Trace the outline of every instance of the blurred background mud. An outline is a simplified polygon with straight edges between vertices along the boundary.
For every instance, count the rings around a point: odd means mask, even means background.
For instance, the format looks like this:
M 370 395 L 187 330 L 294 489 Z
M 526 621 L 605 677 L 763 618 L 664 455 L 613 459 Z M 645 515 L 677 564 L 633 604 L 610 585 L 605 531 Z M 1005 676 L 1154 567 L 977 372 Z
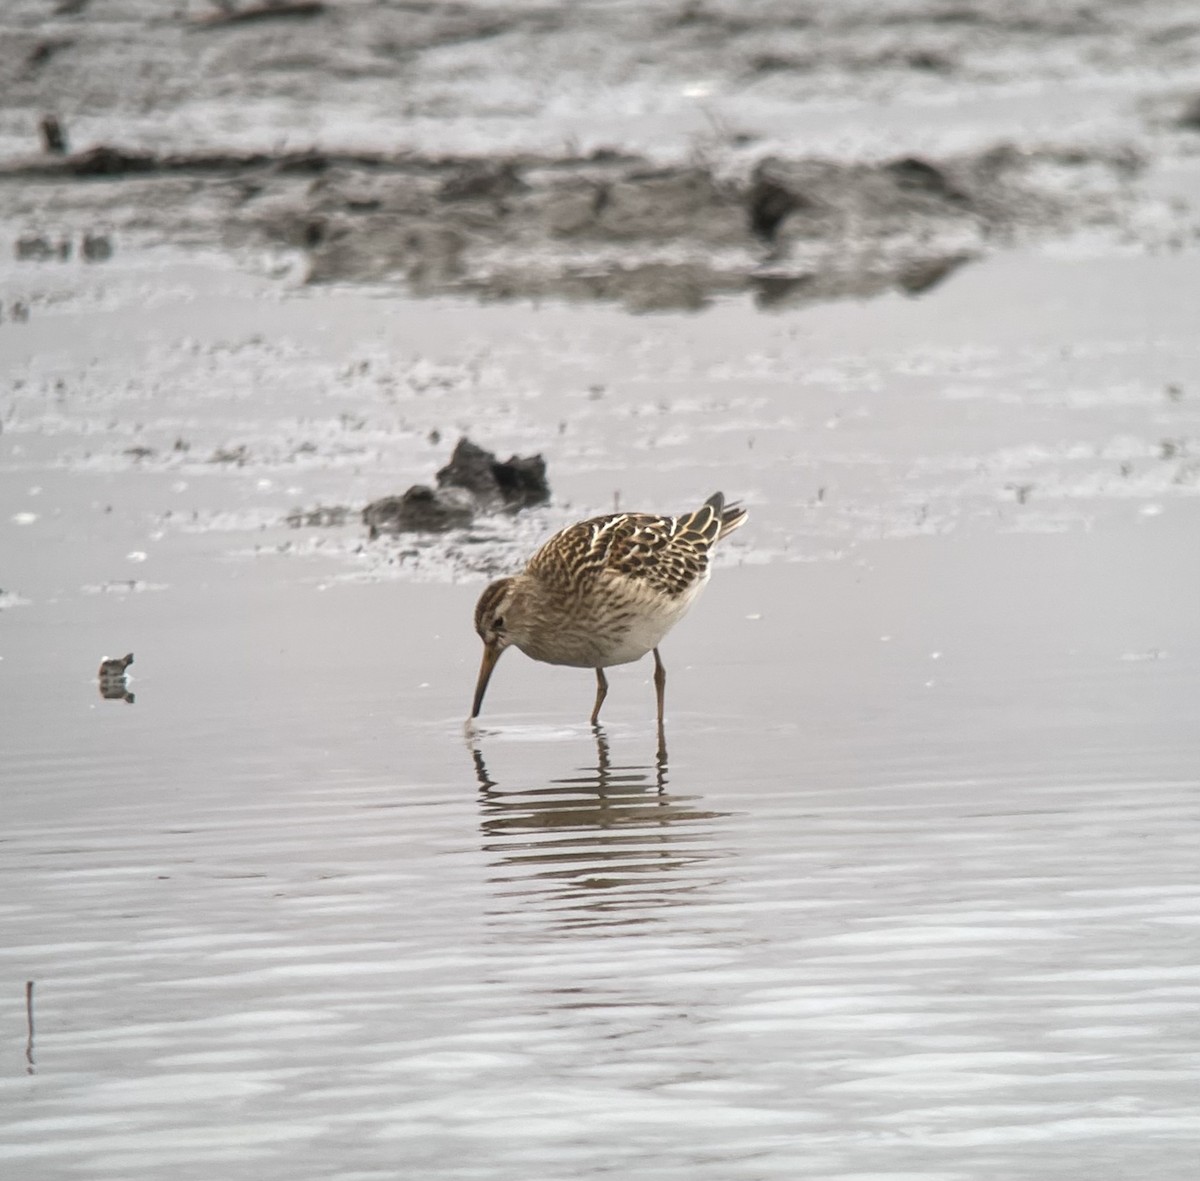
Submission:
M 1147 249 L 1177 249 L 1195 240 L 1200 222 L 1194 197 L 1200 146 L 1200 18 L 1187 2 L 1043 4 L 1034 0 L 889 0 L 869 3 L 670 1 L 627 3 L 412 3 L 353 0 L 307 3 L 14 0 L 1 12 L 0 218 L 30 257 L 89 239 L 213 246 L 267 255 L 315 280 L 400 281 L 416 293 L 469 292 L 488 298 L 553 296 L 617 301 L 632 309 L 697 308 L 719 293 L 750 292 L 764 306 L 930 288 L 965 263 L 1002 247 L 1080 234 Z

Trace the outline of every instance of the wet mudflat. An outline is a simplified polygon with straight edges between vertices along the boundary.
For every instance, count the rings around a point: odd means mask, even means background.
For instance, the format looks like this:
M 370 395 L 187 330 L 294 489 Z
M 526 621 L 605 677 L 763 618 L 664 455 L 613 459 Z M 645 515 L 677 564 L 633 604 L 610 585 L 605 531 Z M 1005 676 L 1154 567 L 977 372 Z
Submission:
M 1189 323 L 1200 274 L 1188 259 L 1012 257 L 964 273 L 918 302 L 895 297 L 765 316 L 735 302 L 696 316 L 405 301 L 389 293 L 284 288 L 221 265 L 147 255 L 71 280 L 48 264 L 29 321 L 5 325 L 4 522 L 3 1028 L 3 1160 L 26 1176 L 375 1176 L 416 1169 L 442 1177 L 649 1176 L 1059 1177 L 1085 1159 L 1146 1177 L 1181 1177 L 1200 1134 L 1196 1113 L 1197 701 L 1197 344 Z M 565 520 L 612 504 L 674 509 L 720 486 L 752 509 L 697 609 L 667 642 L 669 759 L 655 763 L 649 666 L 614 670 L 603 735 L 586 727 L 589 677 L 506 656 L 473 745 L 461 733 L 479 650 L 468 620 L 482 577 Z M 357 518 L 296 527 L 297 509 L 358 504 L 432 473 L 461 426 L 502 448 L 547 454 L 556 503 L 435 541 L 367 540 Z M 133 703 L 99 698 L 95 664 L 130 650 Z M 35 980 L 33 1043 L 26 1035 L 24 981 Z

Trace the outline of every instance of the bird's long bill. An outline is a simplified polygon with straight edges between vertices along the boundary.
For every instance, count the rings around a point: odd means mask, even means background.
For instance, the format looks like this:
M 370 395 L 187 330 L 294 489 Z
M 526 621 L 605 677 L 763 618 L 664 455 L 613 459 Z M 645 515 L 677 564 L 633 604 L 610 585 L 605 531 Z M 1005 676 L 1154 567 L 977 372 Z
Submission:
M 473 701 L 471 715 L 472 719 L 478 716 L 492 672 L 504 648 L 497 645 L 485 645 Z

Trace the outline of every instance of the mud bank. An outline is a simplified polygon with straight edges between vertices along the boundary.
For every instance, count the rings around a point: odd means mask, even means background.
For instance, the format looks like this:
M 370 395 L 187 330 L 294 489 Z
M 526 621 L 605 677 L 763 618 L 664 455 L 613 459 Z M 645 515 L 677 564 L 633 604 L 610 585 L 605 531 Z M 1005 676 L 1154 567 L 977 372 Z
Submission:
M 851 165 L 820 158 L 762 160 L 746 178 L 729 177 L 707 164 L 656 167 L 650 159 L 603 151 L 588 157 L 437 158 L 325 152 L 156 154 L 105 145 L 69 156 L 35 158 L 0 166 L 0 188 L 23 203 L 52 208 L 73 185 L 69 202 L 107 221 L 169 241 L 299 252 L 309 281 L 401 282 L 417 294 L 469 293 L 487 299 L 551 297 L 616 301 L 636 310 L 700 308 L 716 294 L 751 292 L 762 305 L 795 304 L 898 290 L 916 294 L 928 289 L 965 262 L 995 247 L 1115 224 L 1128 218 L 1142 161 L 1134 153 L 1047 149 L 1029 152 L 1006 146 L 936 161 L 911 156 Z
M 226 221 L 226 232 L 237 245 L 280 245 L 306 250 L 310 280 L 403 280 L 416 293 L 470 292 L 485 298 L 544 297 L 614 300 L 636 310 L 700 307 L 717 293 L 751 292 L 766 305 L 872 295 L 891 289 L 922 291 L 994 243 L 1062 232 L 1068 225 L 1113 223 L 1128 200 L 1126 185 L 1139 166 L 1135 158 L 1074 157 L 1001 150 L 938 162 L 908 157 L 872 164 L 844 164 L 822 159 L 763 160 L 746 179 L 727 178 L 705 164 L 656 167 L 650 160 L 601 152 L 591 158 L 419 161 L 388 173 L 333 167 L 299 193 L 263 195 Z
M 613 301 L 634 310 L 697 309 L 721 293 L 750 293 L 765 307 L 928 290 L 961 265 L 1004 247 L 1088 234 L 1144 248 L 1184 248 L 1200 231 L 1194 199 L 1161 193 L 1156 171 L 1200 151 L 1193 124 L 1200 26 L 1167 0 L 1138 7 L 1105 4 L 1048 15 L 1035 5 L 882 4 L 865 10 L 799 5 L 648 4 L 630 12 L 590 6 L 398 5 L 180 6 L 172 13 L 131 0 L 117 13 L 68 4 L 50 22 L 32 5 L 12 5 L 0 25 L 16 52 L 0 72 L 11 109 L 0 123 L 0 214 L 19 240 L 51 243 L 86 233 L 132 244 L 222 248 L 314 281 L 395 282 L 416 294 Z

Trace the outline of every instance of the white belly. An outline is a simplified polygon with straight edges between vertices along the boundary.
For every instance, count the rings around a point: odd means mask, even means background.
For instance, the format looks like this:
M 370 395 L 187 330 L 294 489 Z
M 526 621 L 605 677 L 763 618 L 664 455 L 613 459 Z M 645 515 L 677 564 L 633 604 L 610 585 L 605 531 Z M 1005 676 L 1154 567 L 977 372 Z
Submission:
M 631 623 L 628 629 L 616 643 L 607 647 L 604 654 L 604 667 L 637 661 L 657 647 L 668 633 L 687 611 L 690 602 L 678 602 L 674 610 L 657 612 L 650 614 L 639 614 Z
M 584 618 L 575 617 L 547 644 L 542 637 L 513 637 L 518 647 L 535 659 L 555 664 L 600 668 L 637 661 L 652 651 L 687 612 L 707 580 L 707 573 L 675 599 L 646 590 L 645 585 L 623 579 L 618 587 L 624 594 L 598 596 L 595 612 L 584 612 Z

